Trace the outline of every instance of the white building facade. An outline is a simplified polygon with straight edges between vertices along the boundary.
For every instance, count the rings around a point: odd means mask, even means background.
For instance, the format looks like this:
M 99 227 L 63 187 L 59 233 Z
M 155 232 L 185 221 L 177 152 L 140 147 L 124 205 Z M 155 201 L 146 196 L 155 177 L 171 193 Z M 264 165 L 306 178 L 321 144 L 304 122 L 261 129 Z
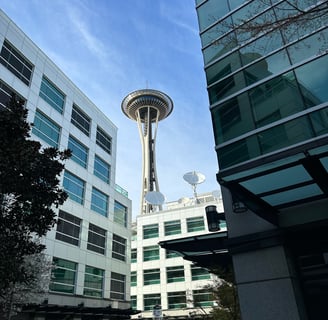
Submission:
M 190 198 L 182 198 L 178 201 L 166 203 L 164 210 L 148 214 L 138 215 L 131 244 L 131 299 L 133 308 L 143 312 L 137 316 L 144 318 L 153 318 L 154 306 L 159 305 L 162 312 L 161 317 L 165 318 L 174 317 L 180 317 L 205 316 L 213 306 L 213 300 L 210 293 L 203 287 L 207 284 L 213 283 L 215 277 L 206 270 L 199 267 L 184 259 L 176 253 L 161 248 L 158 243 L 163 241 L 208 234 L 208 230 L 205 211 L 205 206 L 215 205 L 218 212 L 223 212 L 222 202 L 220 198 L 215 198 L 212 193 L 198 195 L 197 200 Z M 220 226 L 225 229 L 225 224 Z
M 117 137 L 117 128 L 14 23 L 0 9 L 0 105 L 5 105 L 13 92 L 23 99 L 28 109 L 28 121 L 34 124 L 31 133 L 31 139 L 40 141 L 44 147 L 53 146 L 63 150 L 68 148 L 72 150 L 72 157 L 67 161 L 61 179 L 62 185 L 70 197 L 58 210 L 58 223 L 48 234 L 45 240 L 46 252 L 51 258 L 56 267 L 53 274 L 47 298 L 48 304 L 61 305 L 76 305 L 81 304 L 88 307 L 109 307 L 123 309 L 128 309 L 130 305 L 130 256 L 131 202 L 126 191 L 115 183 Z

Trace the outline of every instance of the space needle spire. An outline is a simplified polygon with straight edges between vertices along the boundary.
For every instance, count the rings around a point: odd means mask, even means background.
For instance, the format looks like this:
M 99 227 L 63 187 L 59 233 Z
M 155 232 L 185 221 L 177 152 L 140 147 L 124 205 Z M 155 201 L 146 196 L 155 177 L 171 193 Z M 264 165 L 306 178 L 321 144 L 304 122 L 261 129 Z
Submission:
M 159 91 L 150 89 L 143 89 L 132 92 L 123 99 L 121 106 L 123 113 L 129 118 L 137 122 L 142 148 L 142 187 L 140 203 L 141 201 L 141 214 L 146 214 L 152 212 L 155 205 L 162 209 L 162 201 L 160 192 L 156 169 L 155 152 L 156 137 L 158 126 L 158 122 L 169 116 L 173 109 L 173 102 L 169 96 Z

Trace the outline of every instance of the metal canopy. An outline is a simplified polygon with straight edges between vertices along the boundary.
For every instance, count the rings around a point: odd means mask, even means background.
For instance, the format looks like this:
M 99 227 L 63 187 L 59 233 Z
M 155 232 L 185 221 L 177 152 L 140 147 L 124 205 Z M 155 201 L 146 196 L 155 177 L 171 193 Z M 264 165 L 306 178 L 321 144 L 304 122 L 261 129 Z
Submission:
M 275 225 L 279 225 L 279 215 L 283 209 L 297 205 L 323 199 L 328 197 L 328 139 L 327 137 L 319 143 L 300 146 L 275 155 L 268 156 L 237 167 L 221 171 L 217 175 L 218 182 L 229 190 L 234 198 L 243 203 L 249 209 L 259 216 Z
M 226 233 L 228 232 L 225 231 L 183 238 L 172 240 L 158 242 L 160 246 L 165 249 L 176 252 L 180 255 L 186 260 L 192 261 L 197 265 L 204 268 L 211 268 L 227 266 L 231 263 L 231 258 L 228 252 L 227 245 L 228 238 Z

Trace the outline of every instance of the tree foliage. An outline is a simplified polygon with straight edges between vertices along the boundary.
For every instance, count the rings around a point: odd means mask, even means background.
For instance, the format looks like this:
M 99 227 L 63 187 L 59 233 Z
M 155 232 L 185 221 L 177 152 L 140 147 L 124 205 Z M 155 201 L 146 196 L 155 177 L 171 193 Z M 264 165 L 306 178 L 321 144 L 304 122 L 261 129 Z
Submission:
M 68 196 L 59 186 L 59 177 L 64 167 L 63 161 L 70 156 L 70 150 L 60 151 L 54 147 L 42 148 L 40 142 L 29 140 L 31 127 L 27 120 L 28 112 L 23 103 L 13 95 L 5 108 L 0 109 L 0 241 L 0 296 L 5 295 L 8 288 L 12 288 L 13 284 L 26 283 L 31 280 L 31 275 L 24 265 L 27 256 L 42 252 L 44 245 L 34 240 L 45 235 L 55 224 L 55 213 L 52 206 L 62 205 Z
M 234 282 L 234 277 L 233 272 L 231 268 L 226 269 L 218 268 L 210 271 L 220 277 L 211 284 L 204 286 L 208 291 L 212 293 L 214 299 L 217 305 L 211 310 L 211 315 L 214 320 L 241 320 L 239 305 L 237 290 L 236 286 Z

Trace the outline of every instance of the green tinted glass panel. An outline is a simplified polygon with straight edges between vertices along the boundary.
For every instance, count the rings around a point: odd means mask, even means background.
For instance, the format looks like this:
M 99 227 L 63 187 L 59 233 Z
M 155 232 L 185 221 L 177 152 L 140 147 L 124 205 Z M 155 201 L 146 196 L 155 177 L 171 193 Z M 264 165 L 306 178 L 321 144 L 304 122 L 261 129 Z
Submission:
M 52 84 L 49 80 L 44 77 L 42 79 L 39 96 L 43 99 L 51 106 L 60 113 L 62 114 L 63 113 L 64 101 L 65 97 L 64 94 L 59 91 L 56 86 Z
M 67 171 L 64 172 L 64 176 L 63 185 L 65 190 L 68 194 L 70 199 L 77 202 L 81 204 L 83 204 L 84 200 L 84 194 L 85 182 L 74 175 Z
M 110 165 L 96 155 L 95 154 L 94 167 L 94 175 L 96 176 L 105 182 L 109 184 L 110 182 Z
M 196 217 L 192 218 L 187 218 L 187 231 L 190 232 L 200 231 L 205 230 L 204 219 L 203 217 Z
M 80 165 L 85 168 L 87 167 L 88 155 L 88 148 L 86 147 L 76 139 L 74 137 L 70 136 L 69 138 L 68 145 L 68 150 L 69 148 L 72 152 L 71 160 L 72 158 L 72 160 Z
M 104 216 L 107 217 L 108 207 L 108 203 L 109 199 L 108 195 L 105 194 L 95 188 L 92 189 L 91 205 L 91 209 Z

